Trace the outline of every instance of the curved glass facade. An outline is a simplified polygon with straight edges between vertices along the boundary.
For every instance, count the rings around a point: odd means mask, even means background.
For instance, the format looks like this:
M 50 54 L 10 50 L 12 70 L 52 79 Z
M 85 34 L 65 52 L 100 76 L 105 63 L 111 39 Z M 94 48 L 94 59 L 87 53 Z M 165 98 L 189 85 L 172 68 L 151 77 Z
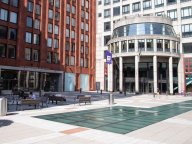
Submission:
M 156 23 L 141 23 L 143 24 L 139 23 L 141 24 L 136 24 L 126 25 L 116 28 L 113 32 L 112 38 L 124 37 L 125 36 L 142 35 L 163 35 L 176 36 L 176 34 L 172 26 L 164 24 Z

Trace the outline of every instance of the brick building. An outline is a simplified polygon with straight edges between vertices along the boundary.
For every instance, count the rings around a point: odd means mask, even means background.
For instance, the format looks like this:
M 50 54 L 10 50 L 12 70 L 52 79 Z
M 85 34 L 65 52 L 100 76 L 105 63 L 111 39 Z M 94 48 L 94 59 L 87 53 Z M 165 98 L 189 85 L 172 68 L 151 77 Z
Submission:
M 95 56 L 96 34 L 96 0 L 2 0 L 0 3 L 0 88 L 5 90 L 20 89 L 35 91 L 42 89 L 46 91 L 73 91 L 81 89 L 86 90 L 95 90 Z

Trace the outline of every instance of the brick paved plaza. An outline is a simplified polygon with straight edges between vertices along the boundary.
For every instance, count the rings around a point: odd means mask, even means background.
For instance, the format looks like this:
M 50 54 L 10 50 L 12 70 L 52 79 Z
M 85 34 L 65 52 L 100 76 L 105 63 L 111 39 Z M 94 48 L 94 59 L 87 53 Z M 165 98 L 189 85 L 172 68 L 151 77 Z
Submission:
M 92 92 L 83 92 L 83 94 L 90 94 L 93 96 L 92 101 L 92 105 L 87 104 L 87 105 L 82 104 L 81 106 L 73 104 L 74 97 L 80 93 L 78 92 L 73 92 L 69 93 L 65 92 L 61 94 L 67 98 L 67 105 L 60 104 L 49 104 L 49 108 L 33 109 L 33 106 L 26 106 L 24 111 L 15 111 L 15 105 L 11 105 L 7 116 L 4 117 L 0 117 L 0 144 L 64 144 L 62 143 L 70 144 L 100 144 L 104 143 L 115 144 L 122 143 L 131 144 L 188 144 L 192 144 L 192 97 L 185 97 L 177 95 L 175 96 L 166 96 L 162 95 L 161 98 L 154 98 L 153 95 L 129 95 L 125 96 L 114 93 L 115 97 L 115 106 L 108 105 L 108 93 L 100 94 Z

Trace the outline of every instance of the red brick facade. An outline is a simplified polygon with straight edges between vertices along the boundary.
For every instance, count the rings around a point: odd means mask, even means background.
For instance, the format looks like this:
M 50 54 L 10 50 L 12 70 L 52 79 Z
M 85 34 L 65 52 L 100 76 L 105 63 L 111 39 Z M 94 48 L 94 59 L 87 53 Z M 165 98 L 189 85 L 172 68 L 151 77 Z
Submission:
M 96 46 L 96 0 L 87 0 L 89 3 L 89 8 L 86 8 L 86 0 L 84 6 L 80 5 L 82 0 L 75 0 L 75 2 L 72 0 L 60 0 L 60 8 L 55 7 L 55 0 L 53 6 L 49 4 L 49 0 L 18 0 L 18 7 L 13 7 L 11 4 L 11 0 L 9 0 L 9 4 L 5 4 L 0 1 L 0 9 L 4 9 L 8 10 L 8 20 L 6 21 L 0 20 L 0 26 L 4 26 L 7 27 L 7 39 L 3 38 L 0 38 L 0 44 L 6 44 L 6 57 L 0 57 L 0 65 L 21 67 L 22 66 L 35 67 L 61 71 L 69 73 L 75 73 L 75 90 L 80 90 L 80 74 L 89 74 L 89 90 L 95 90 L 95 76 L 96 50 L 95 52 Z M 31 52 L 32 54 L 34 49 L 39 50 L 39 61 L 33 61 L 33 55 L 30 61 L 25 60 L 25 48 L 31 48 Z M 12 45 L 16 46 L 16 52 L 15 59 L 8 58 L 8 45 Z M 16 41 L 12 40 L 9 40 L 9 28 L 13 28 L 17 29 L 17 37 Z M 10 12 L 17 12 L 17 24 L 11 23 L 10 20 Z M 33 38 L 34 34 L 40 34 L 40 44 L 38 45 L 33 44 Z M 33 17 L 33 23 L 32 28 L 26 27 L 27 16 Z M 26 36 L 26 32 L 32 33 L 32 43 L 25 43 Z M 82 67 L 81 68 L 80 62 L 81 58 L 84 58 L 84 64 L 86 59 L 88 59 L 88 68 Z M 34 29 L 34 20 L 39 18 L 40 22 L 40 30 Z M 52 52 L 52 63 L 47 63 L 47 53 L 48 51 Z M 28 1 L 33 2 L 33 12 L 28 12 L 27 8 L 28 6 Z M 35 12 L 36 3 L 41 6 L 41 14 L 37 15 Z M 58 52 L 58 64 L 53 63 L 53 54 Z M 59 39 L 59 48 L 57 49 L 54 48 L 54 38 Z M 48 37 L 52 38 L 52 47 L 47 47 L 47 39 Z M 75 63 L 73 67 L 70 63 L 70 56 L 75 56 Z M 54 34 L 55 28 L 54 29 L 55 24 L 59 26 L 59 35 Z M 49 9 L 53 10 L 53 19 L 48 19 Z M 48 23 L 52 23 L 53 27 L 52 29 L 52 33 L 48 33 Z M 65 54 L 69 55 L 69 65 L 65 65 Z M 59 21 L 55 21 L 55 14 L 56 10 L 60 14 Z M 66 16 L 70 16 L 70 25 L 66 25 Z M 71 30 L 75 30 L 75 39 L 71 39 Z M 71 52 L 71 43 L 75 43 L 75 52 Z M 69 51 L 65 50 L 66 41 L 70 42 L 69 43 Z M 66 28 L 70 30 L 69 33 L 69 38 L 66 38 Z M 85 35 L 89 35 L 89 40 L 87 44 L 85 41 Z M 75 18 L 75 27 L 71 25 L 72 18 Z M 70 4 L 70 12 L 66 11 L 67 7 L 67 3 Z M 85 28 L 86 23 L 89 24 L 89 29 L 87 32 Z M 88 55 L 85 54 L 85 49 L 87 46 L 89 51 Z M 75 6 L 75 14 L 72 14 L 72 6 Z M 81 46 L 84 46 L 84 54 L 81 54 Z M 84 30 L 81 29 L 81 22 L 84 22 Z M 81 41 L 81 34 L 84 34 L 84 42 Z M 89 14 L 89 20 L 86 19 L 86 12 L 90 13 Z M 84 10 L 84 18 L 81 17 L 81 11 Z

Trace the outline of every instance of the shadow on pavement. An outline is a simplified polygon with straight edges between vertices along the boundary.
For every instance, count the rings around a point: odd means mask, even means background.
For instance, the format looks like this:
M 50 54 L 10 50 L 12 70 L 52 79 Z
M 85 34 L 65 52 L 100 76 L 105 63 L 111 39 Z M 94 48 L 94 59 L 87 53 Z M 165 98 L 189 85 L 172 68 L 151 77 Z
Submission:
M 11 125 L 13 123 L 15 123 L 13 121 L 9 120 L 0 120 L 0 128 Z

